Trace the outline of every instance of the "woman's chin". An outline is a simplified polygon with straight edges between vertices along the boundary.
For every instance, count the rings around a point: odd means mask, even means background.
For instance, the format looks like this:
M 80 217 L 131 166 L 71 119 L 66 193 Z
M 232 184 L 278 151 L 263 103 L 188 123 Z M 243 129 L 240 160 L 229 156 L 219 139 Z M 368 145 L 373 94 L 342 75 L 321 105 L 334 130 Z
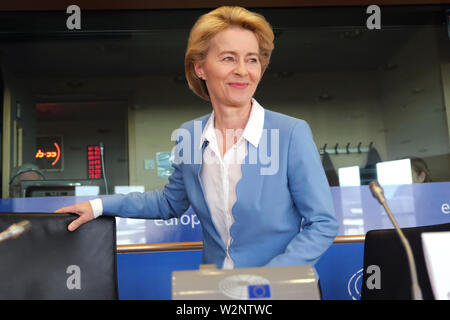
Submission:
M 248 92 L 244 93 L 245 92 L 239 93 L 241 92 L 233 92 L 231 93 L 227 93 L 225 94 L 223 93 L 219 95 L 210 95 L 213 105 L 217 103 L 219 105 L 229 106 L 240 107 L 245 107 L 250 105 L 252 97 Z
M 227 104 L 234 106 L 244 107 L 249 105 L 251 101 L 252 96 L 245 95 L 247 96 L 238 96 L 230 97 L 227 99 L 229 103 Z

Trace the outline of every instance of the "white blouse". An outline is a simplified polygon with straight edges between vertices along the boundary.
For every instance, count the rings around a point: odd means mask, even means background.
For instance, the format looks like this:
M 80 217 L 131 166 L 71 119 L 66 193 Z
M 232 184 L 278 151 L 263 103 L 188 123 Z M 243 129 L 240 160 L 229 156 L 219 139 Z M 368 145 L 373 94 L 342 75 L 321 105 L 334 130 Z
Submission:
M 233 240 L 230 234 L 230 229 L 234 221 L 232 213 L 232 209 L 237 199 L 236 194 L 236 186 L 238 182 L 242 177 L 241 165 L 245 158 L 248 152 L 247 147 L 247 141 L 257 147 L 263 131 L 264 117 L 264 109 L 260 106 L 256 100 L 252 99 L 252 109 L 246 126 L 237 142 L 232 145 L 226 152 L 222 158 L 216 134 L 214 128 L 214 110 L 212 113 L 203 131 L 200 143 L 201 147 L 206 139 L 209 142 L 203 152 L 203 163 L 201 169 L 200 175 L 207 203 L 209 207 L 213 222 L 225 245 L 227 250 L 227 254 L 223 266 L 224 269 L 232 269 L 234 264 L 229 254 L 229 248 Z

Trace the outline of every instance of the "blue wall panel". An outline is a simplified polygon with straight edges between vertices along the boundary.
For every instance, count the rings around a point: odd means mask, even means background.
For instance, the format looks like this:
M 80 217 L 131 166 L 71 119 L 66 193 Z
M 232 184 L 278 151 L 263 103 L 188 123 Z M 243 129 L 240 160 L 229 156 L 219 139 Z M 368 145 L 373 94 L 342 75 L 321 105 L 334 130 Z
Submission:
M 198 269 L 201 262 L 202 251 L 177 251 L 179 252 L 123 253 L 117 255 L 117 266 L 119 294 L 119 299 L 124 300 L 145 300 L 149 299 L 156 300 L 166 300 L 171 299 L 171 277 L 172 271 Z
M 327 250 L 315 266 L 321 282 L 322 296 L 323 300 L 359 300 L 360 298 L 362 275 L 364 252 L 364 243 L 346 243 L 342 244 L 334 244 Z
M 180 251 L 175 252 L 131 253 L 118 254 L 117 259 L 119 294 L 119 298 L 123 300 L 135 299 L 140 300 L 150 299 L 163 300 L 171 299 L 171 272 L 179 270 L 197 270 L 201 262 L 201 251 Z M 348 243 L 346 244 L 333 244 L 322 257 L 316 266 L 320 278 L 323 300 L 351 300 L 360 298 L 362 274 L 364 243 Z

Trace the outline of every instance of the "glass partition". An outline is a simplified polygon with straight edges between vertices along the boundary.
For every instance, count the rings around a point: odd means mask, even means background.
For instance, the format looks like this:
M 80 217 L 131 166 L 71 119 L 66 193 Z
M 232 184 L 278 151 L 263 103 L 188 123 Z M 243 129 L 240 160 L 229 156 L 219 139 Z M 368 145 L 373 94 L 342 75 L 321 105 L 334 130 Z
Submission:
M 30 30 L 3 30 L 0 38 L 1 66 L 3 77 L 3 135 L 2 210 L 53 210 L 60 206 L 109 194 L 160 189 L 168 182 L 174 142 L 170 136 L 182 123 L 211 112 L 211 106 L 189 91 L 184 75 L 184 54 L 190 27 L 204 10 L 124 12 L 109 18 L 104 12 L 106 24 L 118 28 L 85 30 L 77 36 L 67 31 L 43 29 L 41 37 Z M 265 108 L 306 120 L 310 125 L 333 195 L 336 211 L 341 223 L 340 235 L 363 235 L 368 229 L 389 227 L 389 220 L 378 207 L 374 207 L 366 184 L 375 179 L 386 181 L 386 193 L 404 226 L 448 220 L 448 195 L 450 176 L 449 140 L 450 54 L 449 37 L 443 9 L 438 6 L 413 7 L 417 20 L 390 19 L 377 30 L 367 29 L 365 8 L 350 9 L 322 8 L 258 9 L 272 24 L 276 32 L 275 47 L 271 62 L 255 94 L 256 100 Z M 119 243 L 178 242 L 155 230 L 163 225 L 175 234 L 182 228 L 188 228 L 187 241 L 201 241 L 200 227 L 193 211 L 183 219 L 170 221 L 130 221 L 118 219 Z M 343 12 L 353 17 L 350 24 L 335 15 Z M 436 210 L 436 216 L 425 218 L 417 212 Z M 431 209 L 427 204 L 431 197 L 440 206 Z M 16 197 L 29 199 L 26 205 L 15 201 Z M 307 18 L 317 13 L 322 19 Z M 131 23 L 134 14 L 141 18 Z

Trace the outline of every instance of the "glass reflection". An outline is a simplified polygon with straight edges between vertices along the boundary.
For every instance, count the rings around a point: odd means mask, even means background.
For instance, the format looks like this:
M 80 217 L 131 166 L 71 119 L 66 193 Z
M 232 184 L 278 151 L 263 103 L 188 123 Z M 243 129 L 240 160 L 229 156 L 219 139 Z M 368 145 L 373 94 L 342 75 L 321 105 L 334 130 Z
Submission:
M 388 202 L 401 227 L 448 222 L 450 167 L 449 121 L 450 81 L 450 45 L 446 26 L 434 24 L 384 27 L 375 33 L 363 27 L 299 27 L 291 20 L 288 27 L 276 28 L 276 49 L 256 95 L 266 108 L 306 120 L 310 124 L 332 192 L 336 213 L 341 225 L 339 235 L 365 234 L 368 230 L 393 227 L 384 210 L 372 197 L 366 185 L 376 178 L 383 185 Z M 68 36 L 0 41 L 3 98 L 12 116 L 10 146 L 4 153 L 10 155 L 11 181 L 3 181 L 2 211 L 51 212 L 59 207 L 72 204 L 86 198 L 113 193 L 140 192 L 163 188 L 171 171 L 171 133 L 183 122 L 211 112 L 209 104 L 199 101 L 188 89 L 183 73 L 184 52 L 189 30 L 185 26 L 171 29 L 149 28 L 139 32 L 129 31 L 103 36 L 94 35 L 75 38 Z M 180 220 L 154 221 L 117 219 L 118 244 L 188 241 L 201 241 L 201 229 L 194 211 L 190 209 Z M 385 168 L 403 162 L 405 166 Z M 21 177 L 15 175 L 25 168 Z

